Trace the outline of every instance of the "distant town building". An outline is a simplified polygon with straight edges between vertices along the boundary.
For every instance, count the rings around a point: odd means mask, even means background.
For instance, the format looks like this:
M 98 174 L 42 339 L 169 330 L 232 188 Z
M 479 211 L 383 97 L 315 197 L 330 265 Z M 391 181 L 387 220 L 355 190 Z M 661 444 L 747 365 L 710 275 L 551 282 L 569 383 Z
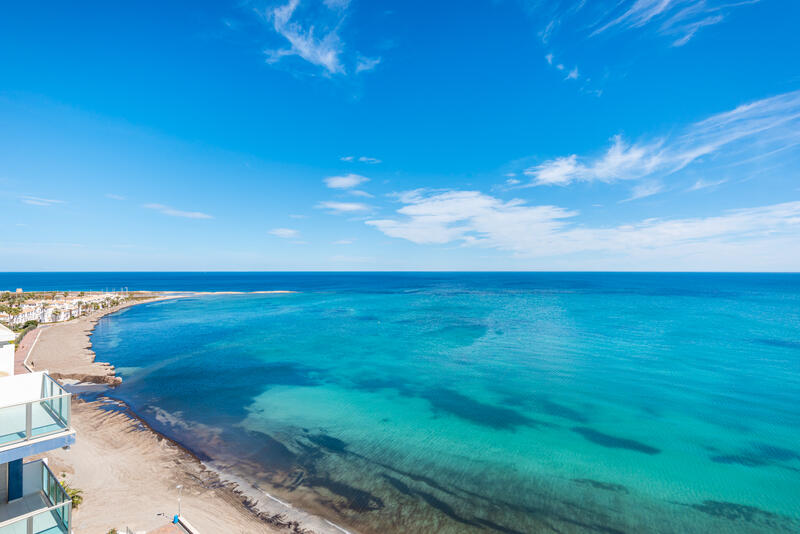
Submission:
M 127 294 L 105 292 L 91 293 L 81 292 L 79 293 L 35 293 L 33 298 L 23 300 L 20 304 L 3 307 L 0 313 L 0 322 L 13 328 L 23 325 L 29 321 L 36 321 L 40 323 L 50 323 L 66 321 L 86 314 L 92 311 L 101 309 L 116 305 L 126 298 Z

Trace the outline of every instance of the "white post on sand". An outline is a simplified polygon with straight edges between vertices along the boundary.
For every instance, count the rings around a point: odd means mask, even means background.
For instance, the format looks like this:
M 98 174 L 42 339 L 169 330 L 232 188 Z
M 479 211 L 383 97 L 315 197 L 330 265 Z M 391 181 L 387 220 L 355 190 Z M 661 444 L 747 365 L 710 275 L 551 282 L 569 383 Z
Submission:
M 178 509 L 178 517 L 182 516 L 181 515 L 181 497 L 182 493 L 183 485 L 179 485 L 175 487 L 177 488 L 175 489 L 179 489 Z

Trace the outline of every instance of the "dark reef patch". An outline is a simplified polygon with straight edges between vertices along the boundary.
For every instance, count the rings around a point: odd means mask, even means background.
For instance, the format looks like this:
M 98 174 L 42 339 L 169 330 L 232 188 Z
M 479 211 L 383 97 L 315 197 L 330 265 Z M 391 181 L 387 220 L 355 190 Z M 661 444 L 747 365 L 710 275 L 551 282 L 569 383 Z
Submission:
M 527 417 L 513 410 L 479 402 L 454 391 L 444 388 L 427 390 L 421 394 L 422 398 L 426 399 L 435 410 L 446 412 L 473 423 L 497 429 L 512 429 L 518 426 L 537 426 L 544 423 Z
M 415 496 L 420 498 L 433 508 L 439 511 L 453 520 L 460 523 L 472 526 L 479 526 L 476 522 L 463 517 L 456 512 L 451 506 L 436 497 L 430 493 L 413 489 L 401 481 L 384 473 L 383 477 L 396 489 L 402 493 L 411 496 Z
M 757 338 L 752 341 L 761 344 L 776 347 L 787 348 L 791 349 L 800 350 L 800 341 L 795 341 L 772 338 Z
M 305 485 L 312 487 L 320 487 L 328 489 L 331 492 L 345 499 L 347 508 L 359 512 L 383 509 L 384 505 L 382 499 L 366 491 L 332 479 L 327 477 L 317 476 L 305 478 Z
M 406 495 L 413 496 L 414 492 L 406 484 L 399 480 L 393 477 L 383 474 L 383 478 L 398 491 Z
M 268 435 L 261 432 L 250 432 L 250 435 L 255 438 L 252 442 L 254 447 L 252 454 L 247 455 L 248 458 L 258 462 L 262 465 L 267 466 L 277 471 L 288 471 L 294 466 L 298 458 L 294 453 L 287 448 L 284 444 Z
M 752 447 L 753 451 L 759 454 L 760 457 L 766 460 L 781 462 L 783 461 L 800 460 L 800 454 L 797 453 L 791 450 L 763 443 L 755 443 Z
M 343 453 L 347 452 L 347 444 L 342 440 L 323 434 L 318 434 L 316 435 L 311 435 L 307 437 L 311 442 L 319 446 L 337 453 Z
M 800 460 L 800 454 L 788 449 L 783 448 L 764 443 L 755 443 L 748 449 L 732 454 L 716 454 L 709 457 L 712 462 L 726 464 L 736 464 L 751 467 L 757 467 L 795 460 Z
M 579 423 L 584 423 L 588 422 L 588 418 L 583 413 L 568 407 L 546 399 L 540 399 L 539 402 L 542 410 L 546 413 L 553 416 L 559 417 Z
M 572 430 L 581 435 L 587 440 L 604 447 L 626 449 L 651 455 L 659 454 L 661 451 L 658 449 L 634 440 L 614 436 L 603 433 L 587 427 L 573 427 Z
M 715 455 L 710 457 L 710 460 L 715 463 L 726 464 L 736 464 L 751 467 L 756 467 L 766 465 L 764 461 L 745 455 L 737 455 Z
M 720 501 L 707 500 L 700 504 L 693 504 L 688 506 L 694 509 L 712 516 L 723 518 L 730 520 L 743 520 L 748 522 L 759 521 L 769 521 L 779 518 L 776 514 L 771 513 L 752 506 Z
M 580 484 L 587 485 L 599 489 L 627 494 L 629 490 L 623 485 L 613 483 L 609 483 L 590 479 L 580 478 L 582 479 L 571 479 L 575 482 Z

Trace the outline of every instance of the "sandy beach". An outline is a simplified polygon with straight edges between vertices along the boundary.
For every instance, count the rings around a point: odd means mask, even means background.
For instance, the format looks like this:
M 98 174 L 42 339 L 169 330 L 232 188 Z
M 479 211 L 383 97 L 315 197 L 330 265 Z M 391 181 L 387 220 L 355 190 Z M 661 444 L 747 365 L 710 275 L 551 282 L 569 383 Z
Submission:
M 271 500 L 265 494 L 263 499 L 253 498 L 260 493 L 252 487 L 243 488 L 225 480 L 178 444 L 152 430 L 122 403 L 100 396 L 99 400 L 88 402 L 73 396 L 72 425 L 77 431 L 77 443 L 68 450 L 51 451 L 46 454 L 53 469 L 70 486 L 82 490 L 84 501 L 73 513 L 74 534 L 104 533 L 114 527 L 123 533 L 129 527 L 133 533 L 148 532 L 168 524 L 178 507 L 178 485 L 182 485 L 182 514 L 202 533 L 219 533 L 342 532 L 321 519 Z M 20 348 L 18 359 L 28 358 L 28 364 L 36 370 L 48 369 L 51 375 L 69 383 L 81 382 L 113 387 L 118 381 L 111 364 L 94 361 L 89 335 L 100 317 L 144 301 L 140 300 L 67 322 L 41 327 L 27 336 Z M 175 296 L 159 296 L 147 300 L 179 298 Z

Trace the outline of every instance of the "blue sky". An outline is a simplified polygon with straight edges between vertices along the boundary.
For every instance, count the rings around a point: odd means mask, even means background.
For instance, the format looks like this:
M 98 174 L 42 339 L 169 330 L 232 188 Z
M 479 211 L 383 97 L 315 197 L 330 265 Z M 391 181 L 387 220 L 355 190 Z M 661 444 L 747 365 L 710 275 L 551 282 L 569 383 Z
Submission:
M 777 270 L 800 271 L 800 3 L 790 0 L 627 0 L 606 2 L 493 0 L 467 2 L 284 0 L 276 2 L 9 2 L 0 9 L 0 204 L 2 270 Z

